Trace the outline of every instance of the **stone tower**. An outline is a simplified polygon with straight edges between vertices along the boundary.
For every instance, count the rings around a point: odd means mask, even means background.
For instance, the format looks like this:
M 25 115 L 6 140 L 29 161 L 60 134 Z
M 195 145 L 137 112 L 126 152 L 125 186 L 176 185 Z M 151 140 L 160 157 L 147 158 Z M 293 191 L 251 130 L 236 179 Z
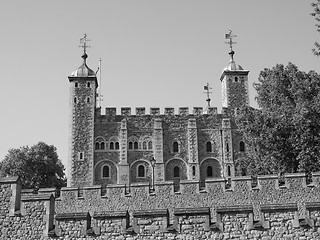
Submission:
M 94 151 L 93 147 L 94 137 L 94 124 L 96 101 L 96 92 L 98 85 L 96 75 L 96 73 L 87 66 L 86 61 L 88 56 L 86 53 L 86 36 L 85 34 L 83 49 L 84 47 L 84 52 L 82 56 L 83 60 L 83 64 L 68 77 L 70 84 L 70 114 L 69 157 L 68 168 L 69 166 L 68 181 L 68 186 L 76 187 L 81 186 L 93 185 L 93 171 Z
M 220 78 L 222 85 L 222 107 L 227 108 L 234 109 L 249 105 L 248 82 L 248 75 L 249 71 L 245 70 L 239 65 L 235 64 L 234 57 L 235 52 L 231 49 L 230 54 L 231 59 L 228 65 L 223 69 L 222 74 Z

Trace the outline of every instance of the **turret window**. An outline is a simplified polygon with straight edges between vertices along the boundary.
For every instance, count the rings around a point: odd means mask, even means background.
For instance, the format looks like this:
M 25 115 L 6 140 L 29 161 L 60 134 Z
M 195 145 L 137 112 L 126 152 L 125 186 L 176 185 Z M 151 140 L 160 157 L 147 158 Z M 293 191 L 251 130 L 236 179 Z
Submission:
M 84 153 L 82 152 L 80 152 L 78 156 L 79 160 L 83 160 L 84 158 Z
M 90 88 L 91 87 L 90 82 L 87 82 L 87 87 Z
M 175 166 L 173 169 L 173 177 L 176 178 L 180 177 L 180 170 L 178 166 Z
M 238 81 L 238 77 L 235 77 L 234 80 L 237 84 Z
M 74 97 L 74 103 L 77 103 L 77 97 Z
M 176 140 L 174 143 L 173 141 L 172 149 L 174 153 L 178 153 L 179 151 L 179 144 Z
M 240 152 L 245 152 L 245 143 L 242 141 L 241 140 L 239 144 Z
M 211 142 L 207 142 L 206 145 L 206 151 L 208 152 L 212 152 L 212 146 Z
M 90 101 L 90 97 L 87 97 L 87 103 L 88 103 L 92 102 Z
M 78 82 L 75 82 L 74 86 L 77 88 L 78 86 Z
M 207 177 L 213 177 L 213 170 L 212 166 L 208 166 L 207 169 Z

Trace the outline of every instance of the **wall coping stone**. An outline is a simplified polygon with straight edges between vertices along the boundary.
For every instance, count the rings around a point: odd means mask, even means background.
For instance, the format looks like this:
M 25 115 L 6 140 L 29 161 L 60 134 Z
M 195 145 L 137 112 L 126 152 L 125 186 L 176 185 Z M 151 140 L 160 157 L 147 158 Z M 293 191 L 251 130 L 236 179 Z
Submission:
M 30 201 L 49 201 L 52 197 L 53 199 L 53 195 L 51 194 L 35 194 L 33 195 L 25 195 L 21 197 L 21 201 L 25 202 Z
M 307 202 L 305 203 L 306 209 L 320 209 L 320 202 Z
M 107 185 L 107 189 L 110 188 L 126 188 L 126 185 L 124 184 L 109 184 L 111 185 Z
M 104 211 L 102 212 L 94 212 L 93 214 L 93 218 L 105 219 L 110 218 L 124 218 L 128 217 L 128 211 Z
M 0 184 L 6 184 L 17 183 L 17 182 L 20 178 L 17 176 L 13 177 L 10 177 L 0 178 Z
M 260 210 L 263 212 L 267 212 L 281 210 L 298 210 L 297 203 L 287 203 L 285 204 L 261 204 L 260 206 Z
M 175 208 L 174 211 L 174 215 L 209 215 L 210 213 L 210 208 L 206 207 L 200 207 L 196 208 Z
M 151 209 L 147 210 L 137 210 L 133 212 L 133 217 L 147 217 L 152 216 L 150 217 L 163 216 L 168 216 L 168 214 L 169 214 L 167 209 Z
M 180 184 L 199 184 L 199 181 L 197 180 L 180 180 Z
M 251 181 L 252 180 L 251 176 L 239 176 L 232 178 L 232 181 Z
M 222 183 L 228 180 L 224 178 L 214 178 L 212 179 L 206 179 L 205 182 L 207 183 L 211 183 L 220 182 Z
M 93 190 L 97 189 L 97 190 L 101 189 L 101 186 L 99 185 L 95 185 L 91 186 L 86 186 L 82 188 L 85 190 Z
M 80 189 L 77 187 L 63 187 L 62 186 L 61 191 L 77 191 Z
M 129 186 L 132 187 L 149 187 L 150 186 L 149 182 L 135 182 L 137 183 L 133 183 Z
M 257 178 L 259 180 L 267 180 L 278 179 L 278 175 L 277 174 L 274 174 L 270 175 L 258 175 Z
M 306 174 L 304 173 L 291 173 L 283 175 L 286 177 L 284 178 L 297 178 L 306 177 Z
M 225 213 L 234 212 L 232 213 L 237 212 L 253 212 L 253 206 L 251 205 L 234 205 L 232 206 L 217 206 L 216 211 L 218 213 Z
M 89 212 L 79 212 L 77 213 L 60 213 L 56 214 L 55 219 L 59 221 L 60 220 L 74 219 L 81 220 L 81 219 L 86 220 L 90 218 L 90 216 Z

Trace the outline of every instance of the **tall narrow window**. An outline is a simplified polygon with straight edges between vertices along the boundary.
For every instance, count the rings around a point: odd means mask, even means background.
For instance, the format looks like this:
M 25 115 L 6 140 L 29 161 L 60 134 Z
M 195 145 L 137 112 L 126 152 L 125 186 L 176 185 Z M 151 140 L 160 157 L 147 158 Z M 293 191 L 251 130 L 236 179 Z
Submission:
M 87 82 L 87 87 L 90 88 L 90 82 Z
M 87 97 L 87 103 L 90 103 L 90 97 Z
M 192 168 L 192 175 L 195 176 L 196 174 L 196 169 L 194 165 Z
M 238 82 L 238 77 L 235 77 L 234 80 L 236 82 Z
M 105 165 L 104 167 L 103 165 L 102 173 L 102 177 L 105 178 L 109 178 L 110 176 L 110 170 L 109 166 Z
M 175 166 L 173 169 L 173 177 L 180 177 L 180 170 L 178 166 Z
M 174 141 L 176 142 L 173 142 L 173 152 L 179 152 L 179 146 L 178 142 Z
M 241 140 L 239 144 L 240 150 L 240 152 L 245 152 L 245 143 L 242 141 Z
M 231 167 L 229 165 L 227 168 L 227 172 L 228 176 L 231 176 Z
M 145 167 L 143 165 L 139 165 L 138 168 L 138 177 L 141 178 L 145 177 Z
M 100 145 L 99 142 L 96 142 L 95 145 L 95 149 L 98 150 L 100 149 Z
M 119 149 L 119 142 L 115 142 L 115 149 Z
M 134 149 L 138 149 L 138 142 L 134 142 Z
M 151 150 L 152 150 L 152 141 L 149 141 L 148 144 L 148 149 Z
M 212 166 L 208 166 L 207 169 L 207 177 L 213 177 L 213 170 Z
M 74 97 L 74 103 L 77 103 L 77 97 Z
M 129 142 L 129 146 L 128 144 L 129 150 L 133 149 L 133 143 L 131 142 Z
M 211 142 L 207 142 L 206 145 L 206 151 L 208 152 L 212 152 L 212 146 Z
M 109 149 L 113 150 L 114 148 L 114 142 L 110 142 Z
M 226 143 L 226 151 L 229 152 L 229 143 Z
M 79 160 L 83 160 L 83 152 L 80 152 L 79 155 Z
M 75 86 L 77 89 L 78 85 L 78 82 L 75 82 Z
M 100 149 L 103 150 L 105 149 L 105 144 L 106 143 L 102 142 L 100 144 Z

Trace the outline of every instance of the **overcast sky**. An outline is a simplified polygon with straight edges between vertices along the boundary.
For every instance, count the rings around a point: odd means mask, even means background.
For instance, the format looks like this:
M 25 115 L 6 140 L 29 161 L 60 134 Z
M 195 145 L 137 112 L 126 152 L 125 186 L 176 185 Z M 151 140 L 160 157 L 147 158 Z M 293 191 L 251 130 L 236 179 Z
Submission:
M 109 0 L 91 1 L 75 0 L 61 1 L 7 0 L 1 2 L 0 15 L 1 36 L 0 40 L 1 54 L 0 62 L 1 76 L 0 101 L 1 116 L 0 123 L 0 159 L 4 158 L 9 148 L 17 148 L 24 145 L 32 145 L 42 141 L 56 146 L 61 160 L 66 163 L 67 159 L 69 112 L 69 86 L 68 75 L 82 64 L 79 40 L 85 32 L 90 40 L 88 66 L 96 71 L 102 58 L 102 90 L 103 98 L 102 107 L 132 107 L 133 114 L 135 107 L 146 107 L 148 112 L 150 107 L 160 107 L 162 112 L 165 107 L 190 107 L 206 107 L 206 102 L 202 87 L 208 82 L 212 87 L 212 105 L 221 108 L 221 86 L 219 78 L 223 69 L 229 62 L 228 47 L 224 38 L 230 29 L 236 34 L 235 61 L 245 69 L 249 70 L 250 104 L 256 107 L 252 85 L 257 80 L 259 72 L 265 68 L 270 68 L 279 63 L 286 64 L 291 61 L 304 71 L 314 70 L 320 72 L 319 58 L 313 56 L 311 50 L 315 41 L 319 40 L 320 35 L 316 32 L 314 19 L 310 15 L 312 8 L 309 0 L 173 0 Z

